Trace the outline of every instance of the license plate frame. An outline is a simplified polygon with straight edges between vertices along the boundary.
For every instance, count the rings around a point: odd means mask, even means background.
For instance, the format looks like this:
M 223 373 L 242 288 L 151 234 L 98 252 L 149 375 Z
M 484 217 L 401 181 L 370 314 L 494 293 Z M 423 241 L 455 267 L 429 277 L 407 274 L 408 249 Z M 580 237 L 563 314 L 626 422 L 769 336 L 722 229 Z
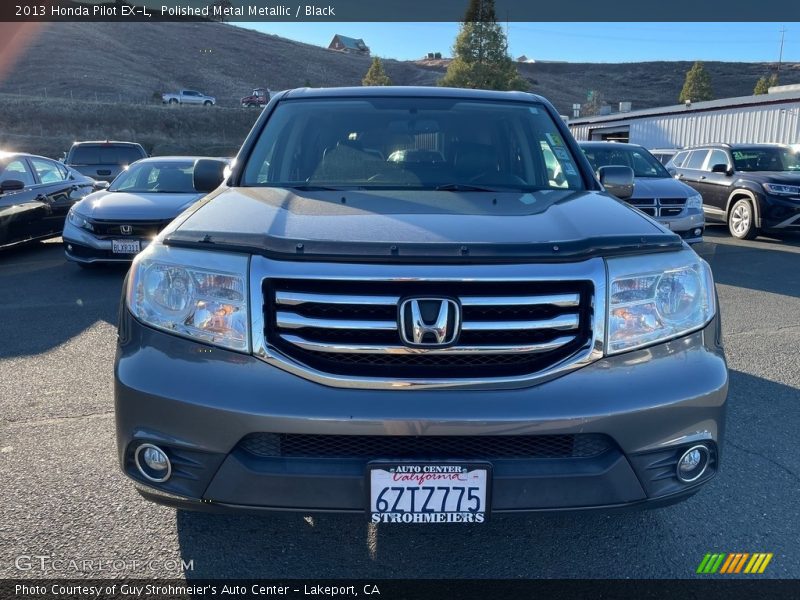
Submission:
M 132 255 L 141 252 L 141 241 L 137 239 L 112 239 L 112 254 Z M 129 247 L 133 250 L 128 250 Z
M 479 461 L 437 460 L 414 460 L 410 461 L 396 460 L 379 460 L 368 462 L 366 470 L 365 490 L 368 521 L 375 523 L 417 524 L 424 523 L 483 523 L 488 521 L 491 510 L 492 468 L 491 463 Z M 378 497 L 372 492 L 376 482 L 375 472 L 383 472 L 378 474 L 378 483 L 387 478 L 386 473 L 397 474 L 405 476 L 420 475 L 450 475 L 461 474 L 468 478 L 463 486 L 452 485 L 437 486 L 454 488 L 465 487 L 462 508 L 467 510 L 450 510 L 380 511 L 376 510 Z M 473 487 L 479 487 L 477 495 L 483 501 L 480 510 L 474 511 L 469 510 L 469 489 Z M 423 482 L 410 477 L 410 480 L 399 481 L 395 487 L 421 487 L 426 484 L 436 482 L 426 478 Z M 443 491 L 436 491 L 429 497 L 426 489 L 422 495 L 423 509 L 426 499 L 441 508 Z M 396 506 L 397 492 L 384 498 L 392 506 Z M 431 473 L 439 468 L 445 468 L 451 472 L 439 473 Z M 474 475 L 479 477 L 471 479 L 478 486 L 468 486 L 469 478 Z M 452 500 L 444 498 L 445 508 L 452 506 Z M 404 507 L 409 504 L 407 498 L 402 503 Z M 443 481 L 458 481 L 451 478 Z M 454 473 L 455 469 L 460 469 L 459 473 Z

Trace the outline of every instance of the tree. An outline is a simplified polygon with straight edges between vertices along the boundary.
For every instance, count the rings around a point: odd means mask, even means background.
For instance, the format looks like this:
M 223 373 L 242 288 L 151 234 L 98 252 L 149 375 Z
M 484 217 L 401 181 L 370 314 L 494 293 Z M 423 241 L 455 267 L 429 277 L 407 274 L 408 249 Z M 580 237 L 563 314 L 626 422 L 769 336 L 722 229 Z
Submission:
M 507 38 L 496 18 L 494 0 L 471 0 L 453 48 L 453 59 L 448 66 L 445 76 L 439 82 L 440 86 L 480 89 L 509 90 L 528 90 L 529 84 L 519 74 L 515 65 L 507 50 Z
M 706 71 L 701 61 L 696 61 L 690 70 L 686 74 L 685 82 L 679 97 L 679 102 L 684 102 L 688 101 L 693 102 L 712 100 L 714 96 L 711 85 L 710 77 Z
M 362 86 L 387 86 L 391 85 L 391 81 L 387 74 L 385 73 L 382 62 L 378 57 L 374 57 L 370 66 L 365 76 L 362 80 Z
M 770 87 L 778 85 L 779 83 L 778 75 L 774 73 L 768 77 L 763 75 L 757 82 L 754 89 L 754 95 L 760 95 L 767 94 Z
M 592 116 L 600 114 L 602 106 L 607 105 L 604 96 L 600 91 L 592 90 L 587 95 L 587 102 L 581 106 L 581 116 Z

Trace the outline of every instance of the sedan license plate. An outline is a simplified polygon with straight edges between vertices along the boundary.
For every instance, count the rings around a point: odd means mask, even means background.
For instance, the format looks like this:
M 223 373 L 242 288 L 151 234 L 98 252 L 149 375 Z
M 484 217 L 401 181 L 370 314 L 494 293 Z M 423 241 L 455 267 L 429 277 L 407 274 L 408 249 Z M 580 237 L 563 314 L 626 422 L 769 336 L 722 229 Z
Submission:
M 140 240 L 112 240 L 112 253 L 117 254 L 135 254 L 139 253 L 141 249 Z
M 490 468 L 487 464 L 441 463 L 377 463 L 368 464 L 370 522 L 375 523 L 483 523 L 487 518 L 490 477 Z

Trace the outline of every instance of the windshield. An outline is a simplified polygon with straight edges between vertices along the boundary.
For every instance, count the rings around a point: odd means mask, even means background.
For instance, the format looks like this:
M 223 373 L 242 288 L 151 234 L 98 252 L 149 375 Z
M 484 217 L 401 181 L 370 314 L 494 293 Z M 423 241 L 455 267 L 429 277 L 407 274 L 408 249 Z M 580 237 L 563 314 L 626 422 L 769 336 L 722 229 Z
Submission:
M 603 166 L 627 166 L 634 170 L 634 177 L 645 178 L 670 178 L 671 176 L 659 160 L 654 157 L 645 149 L 632 146 L 618 146 L 610 144 L 602 147 L 590 146 L 583 147 L 584 153 L 595 171 Z
M 293 100 L 281 102 L 271 116 L 244 170 L 243 181 L 244 186 L 398 189 L 498 190 L 583 189 L 583 183 L 574 159 L 546 110 L 539 104 L 428 98 L 398 98 Z
M 112 191 L 138 193 L 195 193 L 193 182 L 194 161 L 165 161 L 163 162 L 146 162 L 135 164 L 119 175 L 108 189 Z
M 81 145 L 72 149 L 68 162 L 77 165 L 128 165 L 144 157 L 142 150 L 135 146 L 119 146 Z
M 800 171 L 800 151 L 789 148 L 776 147 L 774 148 L 746 148 L 732 151 L 736 171 Z

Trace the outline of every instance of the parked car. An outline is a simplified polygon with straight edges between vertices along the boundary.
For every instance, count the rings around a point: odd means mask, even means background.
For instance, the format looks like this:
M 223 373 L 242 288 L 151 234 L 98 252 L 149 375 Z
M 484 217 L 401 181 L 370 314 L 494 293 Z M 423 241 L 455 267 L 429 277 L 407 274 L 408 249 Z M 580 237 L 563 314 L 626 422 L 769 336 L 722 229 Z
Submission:
M 91 194 L 73 206 L 64 225 L 62 236 L 67 260 L 85 267 L 107 262 L 128 262 L 151 242 L 159 232 L 177 216 L 202 196 L 193 186 L 193 170 L 198 157 L 173 156 L 143 159 L 137 162 L 120 175 L 107 190 Z M 227 162 L 218 160 L 223 167 Z
M 98 183 L 54 160 L 40 156 L 23 153 L 0 152 L 0 248 L 36 240 L 40 240 L 60 235 L 68 211 L 73 204 L 100 187 Z
M 272 93 L 267 88 L 255 88 L 250 95 L 243 97 L 240 102 L 242 107 L 263 107 L 268 103 Z
M 148 156 L 141 144 L 131 142 L 115 141 L 79 141 L 72 145 L 64 160 L 66 165 L 94 179 L 110 182 L 129 165 Z
M 208 106 L 212 106 L 216 104 L 216 98 L 194 90 L 181 90 L 175 93 L 168 93 L 162 94 L 162 103 L 174 105 L 181 104 L 192 104 Z
M 730 234 L 741 239 L 753 239 L 761 232 L 800 232 L 800 147 L 775 144 L 710 144 L 680 151 L 667 166 L 680 181 L 684 182 L 702 194 L 704 213 L 709 220 L 727 223 Z
M 614 165 L 628 166 L 633 169 L 635 177 L 634 191 L 628 202 L 666 227 L 674 231 L 690 243 L 701 242 L 705 225 L 705 220 L 702 209 L 702 198 L 694 189 L 674 179 L 659 161 L 640 145 L 610 142 L 580 142 L 581 147 L 592 167 L 596 170 L 603 166 Z
M 711 269 L 681 238 L 610 194 L 625 198 L 634 187 L 629 167 L 601 166 L 599 180 L 551 103 L 529 93 L 429 87 L 299 89 L 277 94 L 258 118 L 225 182 L 219 163 L 198 161 L 194 171 L 195 189 L 212 193 L 177 218 L 133 261 L 125 287 L 114 370 L 117 444 L 120 466 L 148 499 L 185 508 L 262 512 L 266 509 L 352 512 L 374 523 L 483 522 L 490 513 L 671 503 L 694 493 L 718 471 L 728 380 Z M 445 160 L 400 160 L 397 150 L 437 150 Z M 556 157 L 563 175 L 558 181 L 547 170 L 545 152 Z
M 681 148 L 655 148 L 648 151 L 664 165 L 668 164 L 672 158 Z

